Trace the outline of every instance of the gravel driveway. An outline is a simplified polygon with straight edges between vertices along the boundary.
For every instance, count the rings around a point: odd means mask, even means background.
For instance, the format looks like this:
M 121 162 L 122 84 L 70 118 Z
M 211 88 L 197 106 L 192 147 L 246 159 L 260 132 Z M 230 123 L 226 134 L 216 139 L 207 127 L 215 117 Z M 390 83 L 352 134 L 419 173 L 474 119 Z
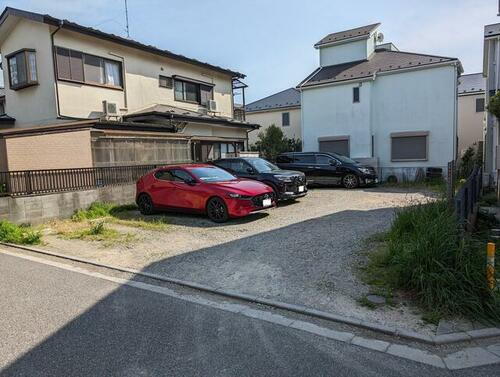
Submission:
M 374 320 L 392 315 L 378 312 L 369 313 L 357 304 L 357 299 L 369 291 L 356 278 L 356 268 L 362 258 L 359 253 L 362 240 L 374 233 L 388 229 L 395 208 L 423 198 L 424 194 L 393 191 L 379 188 L 352 190 L 331 188 L 310 190 L 309 195 L 297 201 L 283 204 L 277 208 L 223 224 L 216 224 L 201 216 L 164 214 L 172 225 L 167 232 L 137 230 L 139 241 L 131 245 L 123 245 L 102 249 L 90 246 L 89 242 L 63 240 L 51 236 L 46 247 L 56 251 L 96 259 L 100 261 L 144 270 L 177 278 L 206 284 L 213 287 L 229 289 L 339 313 Z M 395 314 L 394 321 L 402 313 Z

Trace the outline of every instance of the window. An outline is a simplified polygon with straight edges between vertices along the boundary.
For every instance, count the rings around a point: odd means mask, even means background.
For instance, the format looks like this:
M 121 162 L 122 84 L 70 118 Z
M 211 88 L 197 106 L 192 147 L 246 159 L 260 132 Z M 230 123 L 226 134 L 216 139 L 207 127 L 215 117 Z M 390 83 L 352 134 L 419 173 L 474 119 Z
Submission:
M 290 124 L 290 116 L 289 112 L 285 112 L 283 113 L 282 114 L 282 126 L 289 126 Z
M 177 182 L 183 182 L 190 181 L 193 179 L 191 175 L 185 171 L 183 170 L 172 170 L 170 171 L 173 177 L 173 180 Z
M 291 156 L 285 155 L 279 155 L 277 158 L 277 163 L 292 163 L 293 160 L 292 160 Z
M 22 50 L 6 56 L 8 67 L 10 88 L 15 90 L 38 84 L 37 79 L 36 54 L 35 50 L 27 49 Z
M 485 110 L 485 99 L 483 98 L 477 98 L 476 101 L 476 112 L 484 112 Z
M 231 162 L 231 170 L 237 173 L 245 173 L 249 172 L 246 170 L 251 167 L 245 162 L 241 160 L 234 160 L 232 161 Z
M 331 161 L 333 160 L 330 156 L 324 155 L 317 155 L 316 158 L 316 164 L 323 165 L 330 165 Z
M 315 162 L 315 156 L 312 154 L 295 154 L 294 157 L 295 163 L 302 164 L 314 164 Z
M 159 86 L 164 88 L 171 89 L 172 89 L 173 85 L 173 79 L 170 77 L 168 77 L 160 75 L 159 78 Z
M 322 152 L 335 153 L 344 156 L 349 157 L 350 155 L 349 138 L 344 136 L 345 137 L 330 137 L 332 138 L 327 137 L 323 139 L 320 138 L 319 143 L 319 151 Z
M 213 99 L 213 87 L 207 85 L 186 81 L 175 79 L 174 88 L 174 96 L 175 100 L 201 104 L 201 105 L 206 106 L 208 103 L 208 101 Z
M 359 103 L 360 101 L 360 88 L 358 87 L 354 87 L 353 90 L 353 103 Z
M 56 62 L 58 79 L 67 80 L 90 84 L 94 84 L 120 88 L 123 87 L 122 80 L 122 66 L 121 62 L 92 55 L 81 52 L 60 47 L 56 47 Z
M 157 178 L 159 180 L 168 181 L 172 181 L 174 180 L 172 175 L 169 171 L 163 170 L 165 171 L 159 171 L 155 173 L 155 178 Z
M 4 115 L 5 113 L 5 97 L 0 97 L 0 115 Z
M 392 134 L 391 137 L 391 161 L 412 161 L 427 160 L 428 158 L 427 144 L 428 132 L 414 132 L 416 133 L 408 132 L 410 133 Z

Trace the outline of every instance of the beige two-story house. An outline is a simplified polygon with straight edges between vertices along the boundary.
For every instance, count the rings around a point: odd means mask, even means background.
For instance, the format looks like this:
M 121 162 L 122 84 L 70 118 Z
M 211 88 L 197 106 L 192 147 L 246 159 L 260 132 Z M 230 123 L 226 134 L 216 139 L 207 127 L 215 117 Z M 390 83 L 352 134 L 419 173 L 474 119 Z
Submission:
M 203 62 L 151 46 L 50 16 L 6 7 L 0 18 L 0 49 L 5 87 L 1 99 L 4 114 L 0 116 L 0 170 L 12 170 L 153 164 L 187 161 L 205 161 L 246 149 L 248 145 L 248 133 L 259 126 L 234 118 L 233 89 L 241 86 L 242 73 Z
M 466 150 L 471 146 L 475 149 L 482 148 L 482 144 L 486 118 L 485 92 L 486 86 L 486 81 L 482 73 L 464 74 L 459 78 L 458 93 L 458 148 L 459 156 L 463 155 Z
M 263 131 L 271 125 L 279 127 L 287 138 L 297 140 L 301 139 L 301 121 L 300 98 L 300 92 L 294 88 L 290 88 L 248 104 L 245 108 L 245 117 L 248 122 L 259 124 L 262 128 L 249 133 L 249 143 L 254 144 L 258 139 L 259 131 Z

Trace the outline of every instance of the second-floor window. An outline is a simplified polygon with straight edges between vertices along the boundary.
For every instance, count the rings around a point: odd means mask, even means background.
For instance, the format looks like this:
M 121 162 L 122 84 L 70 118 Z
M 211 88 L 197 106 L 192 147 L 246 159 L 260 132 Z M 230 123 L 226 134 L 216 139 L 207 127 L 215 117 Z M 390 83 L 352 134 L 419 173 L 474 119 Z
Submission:
M 353 90 L 353 103 L 359 103 L 360 101 L 360 88 L 358 87 L 354 87 Z
M 290 124 L 290 114 L 289 112 L 285 112 L 283 113 L 282 114 L 282 126 L 289 126 Z
M 123 88 L 122 75 L 122 63 L 118 61 L 84 53 L 79 51 L 71 50 L 66 48 L 56 47 L 56 58 L 58 79 L 72 81 L 89 84 L 106 86 L 118 88 Z
M 208 101 L 213 99 L 213 87 L 211 86 L 193 82 L 175 79 L 174 88 L 174 97 L 176 101 L 182 101 L 199 104 L 205 107 L 208 103 Z
M 35 50 L 29 49 L 25 49 L 6 56 L 8 67 L 10 89 L 17 90 L 33 85 L 37 85 L 38 81 L 37 75 L 36 58 L 36 54 Z
M 477 98 L 476 101 L 476 112 L 484 112 L 485 110 L 485 99 L 483 98 Z

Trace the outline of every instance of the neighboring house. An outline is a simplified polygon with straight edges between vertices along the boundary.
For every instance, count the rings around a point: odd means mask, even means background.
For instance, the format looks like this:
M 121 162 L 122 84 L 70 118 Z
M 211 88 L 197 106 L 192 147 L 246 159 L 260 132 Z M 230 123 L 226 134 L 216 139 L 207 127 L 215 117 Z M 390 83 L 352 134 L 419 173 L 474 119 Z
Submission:
M 457 81 L 463 70 L 458 59 L 424 54 L 399 51 L 392 43 L 376 45 L 383 40 L 383 35 L 378 31 L 380 23 L 330 34 L 314 45 L 319 52 L 320 66 L 296 87 L 301 91 L 302 127 L 303 150 L 308 151 L 333 151 L 382 168 L 382 174 L 410 177 L 428 167 L 443 168 L 445 174 L 448 161 L 455 160 L 457 153 Z
M 261 129 L 249 132 L 249 143 L 254 144 L 258 139 L 259 132 L 263 131 L 272 124 L 281 128 L 285 136 L 289 138 L 301 139 L 301 121 L 300 98 L 300 92 L 294 88 L 290 88 L 259 100 L 248 104 L 245 109 L 245 115 L 247 121 L 261 125 Z
M 0 120 L 0 157 L 9 170 L 145 164 L 157 164 L 189 160 L 204 161 L 247 149 L 247 133 L 259 126 L 234 119 L 233 89 L 247 87 L 240 80 L 244 78 L 244 74 L 193 59 L 148 45 L 46 15 L 6 8 L 0 17 L 0 52 L 2 56 L 5 87 L 5 114 Z
M 458 146 L 459 158 L 469 147 L 482 148 L 482 144 L 485 118 L 485 91 L 486 83 L 482 73 L 462 75 L 459 80 L 458 93 Z
M 485 101 L 488 105 L 490 97 L 494 95 L 500 88 L 500 23 L 496 24 L 486 25 L 484 31 L 483 75 L 486 80 Z M 497 182 L 498 171 L 500 168 L 500 163 L 499 159 L 500 155 L 498 148 L 500 144 L 500 135 L 497 118 L 493 115 L 486 111 L 486 126 L 484 138 L 484 179 L 485 183 Z

